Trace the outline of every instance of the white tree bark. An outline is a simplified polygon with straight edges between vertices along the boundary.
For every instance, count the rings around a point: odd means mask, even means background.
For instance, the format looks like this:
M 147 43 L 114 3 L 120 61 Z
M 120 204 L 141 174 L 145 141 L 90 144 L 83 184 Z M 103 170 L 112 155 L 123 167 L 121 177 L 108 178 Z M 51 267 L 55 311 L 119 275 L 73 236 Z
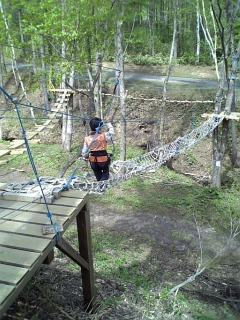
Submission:
M 45 110 L 48 111 L 50 110 L 48 95 L 47 85 L 46 74 L 46 65 L 44 60 L 45 56 L 45 48 L 43 42 L 41 45 L 40 53 L 41 52 L 42 70 L 41 80 L 41 84 L 43 89 L 44 99 Z
M 196 57 L 195 64 L 197 65 L 199 64 L 200 50 L 200 22 L 199 5 L 199 0 L 196 0 Z
M 9 45 L 10 45 L 12 55 L 12 59 L 13 69 L 17 76 L 22 89 L 24 95 L 30 106 L 32 104 L 28 98 L 27 93 L 24 86 L 20 73 L 18 67 L 16 58 L 15 51 L 12 41 L 11 37 L 10 30 L 6 16 L 2 5 L 2 1 L 0 0 L 0 11 L 2 14 L 2 15 L 7 33 Z M 31 114 L 35 124 L 37 124 L 32 106 L 30 109 Z
M 123 38 L 122 31 L 124 11 L 124 1 L 122 0 L 120 2 L 120 7 L 119 12 L 116 18 L 115 38 L 116 58 L 116 69 L 121 71 L 119 78 L 119 89 L 120 103 L 121 123 L 121 127 L 120 150 L 120 160 L 125 162 L 126 158 L 126 109 L 125 104 L 126 96 L 124 82 L 124 66 L 123 43 Z
M 172 41 L 171 49 L 169 57 L 167 73 L 165 78 L 164 80 L 163 93 L 162 102 L 160 110 L 159 132 L 159 142 L 160 146 L 164 145 L 164 136 L 163 134 L 164 130 L 165 114 L 165 110 L 167 95 L 167 87 L 169 79 L 171 68 L 172 61 L 176 44 L 177 22 L 178 4 L 179 6 L 178 0 L 175 0 L 174 13 L 174 25 Z
M 206 14 L 204 0 L 202 0 L 202 8 L 203 20 L 200 14 L 200 21 L 201 27 L 205 37 L 205 39 L 207 42 L 209 46 L 213 60 L 214 60 L 215 69 L 218 81 L 219 80 L 220 80 L 218 65 L 217 57 L 216 53 L 217 43 L 217 32 L 216 28 L 215 21 L 211 7 L 210 8 L 211 16 L 214 29 L 214 34 L 215 35 L 211 36 L 208 26 L 208 22 Z

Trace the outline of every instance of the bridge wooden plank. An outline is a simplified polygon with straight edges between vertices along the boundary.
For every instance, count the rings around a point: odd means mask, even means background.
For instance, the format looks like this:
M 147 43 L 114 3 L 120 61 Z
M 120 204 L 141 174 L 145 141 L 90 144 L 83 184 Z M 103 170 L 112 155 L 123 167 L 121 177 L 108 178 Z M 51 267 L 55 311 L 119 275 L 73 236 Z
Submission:
M 0 156 L 2 156 L 10 154 L 10 150 L 4 149 L 6 150 L 0 150 Z
M 28 151 L 27 150 L 26 148 L 19 148 L 17 149 L 12 149 L 10 153 L 11 155 L 22 154 L 23 154 Z
M 35 130 L 38 132 L 38 133 L 44 130 L 45 128 L 46 130 L 46 125 L 43 125 L 39 127 Z
M 25 141 L 23 140 L 15 140 L 12 142 L 11 143 L 9 147 L 9 149 L 14 149 L 24 145 L 25 143 Z
M 10 161 L 6 159 L 4 160 L 0 160 L 0 165 L 4 165 L 8 163 Z
M 36 144 L 40 143 L 41 139 L 32 139 L 27 142 L 30 144 Z
M 27 139 L 31 139 L 38 135 L 38 132 L 34 131 L 35 132 L 27 132 L 26 135 Z

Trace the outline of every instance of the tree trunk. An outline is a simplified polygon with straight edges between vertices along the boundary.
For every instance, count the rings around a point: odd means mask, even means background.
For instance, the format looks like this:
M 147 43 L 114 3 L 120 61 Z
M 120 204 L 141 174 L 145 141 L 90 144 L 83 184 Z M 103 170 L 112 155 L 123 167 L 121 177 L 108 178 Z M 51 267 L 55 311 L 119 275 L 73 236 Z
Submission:
M 214 129 L 215 133 L 213 136 L 213 159 L 214 159 L 213 163 L 212 178 L 211 185 L 216 188 L 220 188 L 221 186 L 221 176 L 222 162 L 224 158 L 226 148 L 227 144 L 227 138 L 228 132 L 229 120 L 224 119 L 222 125 L 222 131 L 220 144 L 219 146 L 218 135 L 218 126 L 215 130 Z
M 48 111 L 50 110 L 48 92 L 47 88 L 46 71 L 46 65 L 44 60 L 45 58 L 45 48 L 43 42 L 41 45 L 41 54 L 42 68 L 41 83 L 43 90 L 44 98 L 44 102 L 45 110 Z
M 206 13 L 205 8 L 204 0 L 202 0 L 202 8 L 203 20 L 200 15 L 200 22 L 205 39 L 207 42 L 209 46 L 211 53 L 211 55 L 214 61 L 216 74 L 217 75 L 217 79 L 220 80 L 217 57 L 216 51 L 217 45 L 217 32 L 213 15 L 212 9 L 210 8 L 211 15 L 213 24 L 214 35 L 212 37 L 211 35 L 208 26 L 208 21 Z
M 71 150 L 72 129 L 73 122 L 72 118 L 73 110 L 73 94 L 71 94 L 69 100 L 68 104 L 67 113 L 65 116 L 66 120 L 65 119 L 65 124 L 64 128 L 65 130 L 64 139 L 62 144 L 63 150 L 70 152 Z
M 229 124 L 229 120 L 224 119 L 222 125 L 221 140 L 220 142 L 219 135 L 219 131 L 218 126 L 213 132 L 213 164 L 212 179 L 211 183 L 213 187 L 219 188 L 221 185 L 221 174 L 222 162 L 224 158 L 225 152 L 227 145 L 227 140 Z M 229 84 L 229 88 L 226 101 L 225 107 L 225 111 L 228 115 L 231 111 L 231 109 L 233 101 L 234 93 L 234 81 L 235 80 L 231 79 Z M 220 111 L 219 106 L 218 107 L 218 111 Z M 222 88 L 219 89 L 222 90 Z
M 212 166 L 212 170 L 211 183 L 212 187 L 220 188 L 221 184 L 221 167 L 222 165 L 220 157 L 219 142 L 219 127 L 217 127 L 213 130 L 212 139 L 213 155 Z M 217 114 L 220 114 L 222 108 L 221 106 L 223 98 L 224 92 L 224 91 L 225 70 L 223 61 L 222 60 L 221 67 L 220 78 L 219 83 L 219 87 L 218 91 L 216 95 L 215 104 L 215 108 L 214 112 Z
M 234 85 L 234 91 L 231 109 L 232 112 L 235 112 L 236 95 L 235 94 L 235 87 L 237 76 L 239 59 L 240 51 L 240 40 L 239 40 L 237 49 L 235 55 L 233 55 L 232 60 L 232 70 Z M 236 125 L 235 120 L 232 120 L 231 123 L 232 144 L 232 156 L 231 161 L 232 159 L 232 164 L 234 167 L 238 167 L 238 163 L 237 146 L 237 142 Z
M 8 38 L 8 41 L 11 48 L 12 57 L 13 69 L 16 73 L 18 77 L 18 80 L 20 84 L 24 95 L 30 106 L 32 104 L 28 98 L 27 93 L 24 86 L 20 73 L 18 67 L 16 59 L 15 50 L 13 45 L 9 27 L 8 22 L 3 9 L 2 2 L 1 0 L 0 1 L 0 11 L 2 14 L 6 30 Z M 31 106 L 30 110 L 32 117 L 34 121 L 35 125 L 37 124 L 34 113 L 33 109 Z
M 32 40 L 32 47 L 33 61 L 32 60 L 33 66 L 33 71 L 36 76 L 37 73 L 37 62 L 36 64 L 37 59 L 36 48 L 34 40 Z
M 94 87 L 94 103 L 96 112 L 96 116 L 102 119 L 103 119 L 102 102 L 102 91 L 101 93 L 102 87 L 102 76 L 101 78 L 102 72 L 102 58 L 100 54 L 98 52 L 96 61 L 97 67 L 96 73 L 99 74 L 96 83 Z
M 199 64 L 200 48 L 200 22 L 199 5 L 199 0 L 197 0 L 196 9 L 197 9 L 196 16 L 196 57 L 195 64 L 197 65 Z
M 116 69 L 121 71 L 119 78 L 119 93 L 120 99 L 121 127 L 120 150 L 120 160 L 125 162 L 126 158 L 126 110 L 125 105 L 126 95 L 124 85 L 124 65 L 123 46 L 123 42 L 122 44 L 123 39 L 122 30 L 124 11 L 124 2 L 125 1 L 121 0 L 120 5 L 119 12 L 116 18 L 115 38 L 116 58 Z
M 175 0 L 174 19 L 174 27 L 172 41 L 171 49 L 169 59 L 167 72 L 166 76 L 164 80 L 163 93 L 162 102 L 160 110 L 159 136 L 159 144 L 160 146 L 164 145 L 164 138 L 163 134 L 164 130 L 165 108 L 167 96 L 167 87 L 170 74 L 172 60 L 173 58 L 175 46 L 177 29 L 177 16 L 178 4 L 178 0 Z
M 0 86 L 3 87 L 4 87 L 3 82 L 3 67 L 2 69 L 3 63 L 3 55 L 1 47 L 0 49 Z M 4 106 L 6 111 L 8 108 L 7 99 L 5 93 L 4 95 L 2 91 L 3 103 Z
M 86 124 L 86 122 L 84 118 L 85 118 L 83 110 L 82 97 L 80 93 L 78 96 L 78 104 L 80 116 L 84 119 L 83 122 L 84 127 Z M 78 87 L 81 91 L 81 83 L 79 79 L 78 80 Z M 87 136 L 87 133 L 86 134 Z

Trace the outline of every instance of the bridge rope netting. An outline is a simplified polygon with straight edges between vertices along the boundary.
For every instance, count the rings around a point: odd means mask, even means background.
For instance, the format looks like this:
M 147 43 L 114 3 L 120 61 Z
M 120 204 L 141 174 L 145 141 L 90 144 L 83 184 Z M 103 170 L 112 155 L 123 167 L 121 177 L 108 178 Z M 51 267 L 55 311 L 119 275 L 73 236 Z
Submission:
M 78 189 L 91 192 L 92 193 L 99 193 L 118 185 L 123 181 L 127 180 L 136 175 L 147 172 L 160 166 L 170 159 L 183 153 L 198 143 L 211 133 L 224 119 L 224 115 L 213 114 L 211 117 L 199 126 L 188 132 L 183 136 L 178 138 L 172 142 L 160 147 L 156 147 L 149 152 L 131 159 L 124 161 L 117 160 L 112 162 L 110 166 L 110 176 L 109 180 L 97 182 L 93 174 L 87 172 L 81 175 L 74 175 L 70 180 L 67 178 L 43 177 L 39 178 L 40 180 L 43 192 L 47 195 L 51 195 L 56 188 L 63 190 L 66 190 L 65 186 L 68 185 L 68 189 Z M 21 187 L 21 183 L 13 183 L 9 185 L 6 191 L 16 192 L 20 193 L 25 192 L 40 194 L 39 186 L 32 179 L 31 182 L 22 182 L 22 189 Z

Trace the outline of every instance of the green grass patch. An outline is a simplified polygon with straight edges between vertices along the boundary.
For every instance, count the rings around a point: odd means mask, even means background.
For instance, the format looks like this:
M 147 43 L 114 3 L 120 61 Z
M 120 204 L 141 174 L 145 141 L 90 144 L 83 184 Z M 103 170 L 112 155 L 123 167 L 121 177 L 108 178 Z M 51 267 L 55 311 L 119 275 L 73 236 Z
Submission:
M 163 215 L 173 214 L 181 216 L 191 220 L 195 217 L 200 223 L 209 224 L 213 227 L 228 230 L 231 221 L 237 223 L 240 216 L 239 197 L 239 191 L 237 187 L 230 189 L 214 189 L 209 186 L 201 186 L 196 182 L 182 175 L 174 173 L 165 167 L 160 167 L 155 172 L 136 176 L 107 191 L 105 195 L 101 197 L 95 195 L 91 195 L 92 199 L 112 209 L 127 212 L 132 212 L 136 211 L 153 213 Z
M 219 303 L 210 304 L 201 298 L 180 291 L 177 295 L 173 296 L 168 295 L 170 289 L 173 285 L 175 281 L 179 281 L 178 277 L 173 275 L 178 258 L 174 256 L 176 253 L 168 253 L 168 261 L 164 261 L 161 257 L 165 255 L 160 247 L 145 239 L 136 238 L 126 234 L 104 231 L 92 229 L 92 245 L 93 249 L 95 273 L 97 284 L 102 288 L 101 293 L 98 297 L 99 306 L 99 318 L 97 312 L 96 319 L 99 319 L 103 311 L 108 315 L 113 309 L 118 310 L 126 309 L 126 318 L 121 312 L 121 319 L 192 319 L 225 319 L 232 320 L 237 319 L 231 309 L 226 305 Z M 77 232 L 75 228 L 67 229 L 66 236 L 74 246 L 77 246 Z M 77 265 L 71 263 L 69 267 L 78 269 Z

